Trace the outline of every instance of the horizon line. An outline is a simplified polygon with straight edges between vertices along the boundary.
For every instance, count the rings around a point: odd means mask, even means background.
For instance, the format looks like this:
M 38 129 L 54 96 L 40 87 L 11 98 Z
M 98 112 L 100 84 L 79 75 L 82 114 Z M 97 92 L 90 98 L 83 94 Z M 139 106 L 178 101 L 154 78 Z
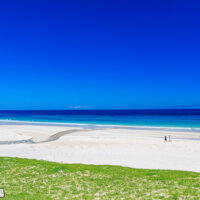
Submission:
M 106 108 L 104 109 L 0 109 L 0 111 L 87 111 L 92 110 L 90 111 L 95 110 L 95 111 L 106 110 L 200 110 L 200 107 L 196 107 L 198 108 L 119 108 L 115 109 L 117 108 L 111 109 Z

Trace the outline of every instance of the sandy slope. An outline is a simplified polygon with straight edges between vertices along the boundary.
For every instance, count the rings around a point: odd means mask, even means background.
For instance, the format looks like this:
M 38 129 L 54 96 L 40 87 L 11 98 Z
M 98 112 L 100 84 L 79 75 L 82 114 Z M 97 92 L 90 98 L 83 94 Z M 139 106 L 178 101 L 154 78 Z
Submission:
M 103 164 L 119 165 L 137 168 L 173 169 L 182 170 L 196 171 L 200 172 L 200 133 L 196 132 L 190 132 L 162 130 L 145 130 L 116 128 L 107 128 L 94 130 L 78 127 L 41 126 L 35 125 L 0 125 L 0 156 L 8 156 L 41 159 L 69 163 Z M 172 142 L 164 142 L 164 135 L 170 135 L 172 139 Z

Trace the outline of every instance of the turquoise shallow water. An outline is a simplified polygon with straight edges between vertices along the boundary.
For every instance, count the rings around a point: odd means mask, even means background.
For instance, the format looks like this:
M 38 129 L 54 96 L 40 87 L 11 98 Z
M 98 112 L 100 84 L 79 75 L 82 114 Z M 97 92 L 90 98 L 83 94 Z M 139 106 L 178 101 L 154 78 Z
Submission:
M 6 120 L 13 121 L 11 120 L 24 121 L 34 122 L 65 123 L 91 124 L 110 125 L 138 126 L 166 127 L 171 127 L 194 128 L 200 128 L 200 109 L 196 109 L 186 110 L 176 109 L 178 110 L 172 109 L 174 110 L 69 110 L 49 111 L 51 110 L 45 111 L 0 111 L 0 120 Z

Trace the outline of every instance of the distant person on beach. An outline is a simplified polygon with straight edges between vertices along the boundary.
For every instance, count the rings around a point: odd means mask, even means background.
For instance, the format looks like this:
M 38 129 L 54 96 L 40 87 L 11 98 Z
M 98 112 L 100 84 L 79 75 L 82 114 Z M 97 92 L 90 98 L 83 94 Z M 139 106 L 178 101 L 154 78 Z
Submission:
M 164 140 L 165 140 L 166 143 L 167 141 L 167 137 L 166 135 Z

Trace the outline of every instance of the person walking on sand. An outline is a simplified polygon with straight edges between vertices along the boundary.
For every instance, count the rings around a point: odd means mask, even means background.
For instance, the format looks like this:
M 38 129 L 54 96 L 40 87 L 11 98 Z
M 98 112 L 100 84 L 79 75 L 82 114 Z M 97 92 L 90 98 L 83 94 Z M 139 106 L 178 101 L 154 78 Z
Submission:
M 165 140 L 166 143 L 167 141 L 167 137 L 166 135 L 164 140 Z

